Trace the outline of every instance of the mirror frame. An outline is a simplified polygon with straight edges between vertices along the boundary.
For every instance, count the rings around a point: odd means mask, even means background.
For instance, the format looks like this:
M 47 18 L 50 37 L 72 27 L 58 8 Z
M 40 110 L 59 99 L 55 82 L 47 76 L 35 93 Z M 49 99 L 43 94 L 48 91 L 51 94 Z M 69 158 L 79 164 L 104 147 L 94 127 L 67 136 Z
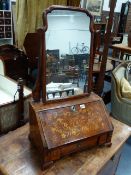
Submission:
M 43 27 L 42 29 L 38 29 L 37 31 L 40 42 L 40 58 L 38 64 L 38 73 L 36 82 L 32 93 L 34 102 L 37 102 L 42 100 L 43 103 L 46 103 L 54 101 L 58 101 L 66 99 L 72 99 L 85 96 L 86 94 L 88 97 L 93 89 L 93 77 L 92 72 L 93 74 L 94 53 L 94 46 L 93 48 L 94 42 L 94 18 L 90 12 L 85 9 L 77 7 L 60 6 L 54 5 L 52 6 L 51 6 L 44 11 L 42 16 L 43 22 Z M 46 95 L 46 45 L 45 34 L 48 28 L 48 26 L 47 15 L 53 11 L 55 10 L 63 10 L 80 12 L 84 13 L 90 18 L 90 22 L 89 29 L 91 33 L 90 55 L 89 60 L 88 83 L 88 87 L 84 93 L 80 95 L 75 95 L 68 97 L 56 99 L 47 100 Z

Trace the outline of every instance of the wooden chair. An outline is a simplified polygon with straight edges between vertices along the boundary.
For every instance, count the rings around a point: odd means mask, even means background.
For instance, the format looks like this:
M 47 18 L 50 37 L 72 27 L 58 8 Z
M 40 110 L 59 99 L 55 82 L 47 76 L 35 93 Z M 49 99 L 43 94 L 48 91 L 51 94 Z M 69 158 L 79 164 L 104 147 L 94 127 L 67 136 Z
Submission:
M 111 1 L 110 6 L 109 18 L 108 21 L 105 35 L 104 42 L 103 50 L 102 55 L 101 61 L 100 70 L 98 74 L 97 83 L 95 85 L 95 91 L 98 95 L 103 96 L 103 91 L 105 76 L 106 68 L 108 57 L 108 50 L 110 45 L 110 41 L 111 31 L 113 19 L 114 11 L 116 3 L 116 1 Z M 97 43 L 96 42 L 97 34 L 95 34 L 94 43 L 94 52 L 95 53 L 96 53 L 96 48 L 97 44 L 96 46 Z M 95 56 L 95 54 L 94 54 L 94 58 Z
M 0 45 L 0 52 L 1 68 L 3 69 L 3 73 L 4 75 L 9 77 L 15 80 L 17 80 L 21 77 L 25 82 L 25 84 L 27 79 L 28 73 L 28 62 L 27 57 L 23 51 L 19 49 L 14 45 L 6 44 L 2 44 L 4 45 Z
M 26 54 L 28 58 L 28 65 L 29 77 L 29 81 L 33 83 L 33 85 L 36 79 L 36 77 L 34 77 L 32 73 L 34 70 L 35 72 L 38 67 L 39 51 L 39 47 L 40 43 L 38 34 L 37 32 L 35 33 L 27 33 L 26 38 L 25 36 L 24 45 L 23 43 L 26 53 Z
M 77 84 L 77 87 L 79 87 L 79 70 L 74 68 L 72 69 L 68 68 L 70 69 L 64 71 L 64 72 L 66 76 L 70 83 L 71 80 L 73 84 Z

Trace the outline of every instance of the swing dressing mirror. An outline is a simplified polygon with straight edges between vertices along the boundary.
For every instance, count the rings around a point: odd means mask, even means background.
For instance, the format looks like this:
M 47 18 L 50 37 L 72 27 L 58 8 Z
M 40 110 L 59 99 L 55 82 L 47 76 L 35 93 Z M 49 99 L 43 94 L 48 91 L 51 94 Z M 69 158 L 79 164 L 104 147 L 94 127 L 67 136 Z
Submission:
M 44 25 L 43 29 L 38 31 L 41 40 L 40 47 L 40 58 L 36 88 L 33 94 L 33 98 L 38 101 L 38 103 L 30 102 L 30 132 L 29 137 L 31 141 L 37 148 L 41 156 L 42 164 L 44 168 L 54 161 L 72 153 L 99 145 L 111 145 L 111 138 L 113 130 L 113 127 L 110 121 L 109 115 L 101 98 L 93 93 L 90 93 L 92 89 L 92 82 L 93 48 L 93 40 L 94 36 L 93 31 L 92 16 L 85 10 L 77 8 L 58 7 L 51 7 L 44 12 L 43 17 L 43 21 Z M 80 71 L 80 64 L 86 65 L 86 80 L 88 84 L 87 93 L 79 94 L 80 95 L 75 94 L 75 88 L 80 88 L 80 84 L 76 83 L 69 79 L 69 75 L 65 70 L 69 71 L 78 69 Z M 89 49 L 87 53 L 80 54 L 78 53 L 73 53 L 73 47 L 76 52 L 78 47 L 76 43 L 80 43 L 83 42 Z M 55 80 L 60 86 L 66 85 L 60 89 L 54 89 Z M 83 62 L 81 61 L 80 56 L 85 54 L 87 59 Z M 73 66 L 69 64 L 70 59 L 74 64 Z M 54 94 L 59 92 L 59 98 Z M 64 74 L 63 79 L 58 75 Z M 67 87 L 70 83 L 72 87 Z M 58 81 L 54 78 L 55 74 Z M 74 59 L 77 54 L 78 58 Z M 76 61 L 80 60 L 81 64 Z M 82 23 L 85 27 L 81 27 Z M 61 61 L 65 61 L 63 65 Z M 41 98 L 43 102 L 39 102 Z M 53 97 L 50 97 L 52 92 Z M 85 24 L 87 24 L 87 30 Z M 63 95 L 62 93 L 68 93 Z M 84 88 L 83 84 L 82 88 Z

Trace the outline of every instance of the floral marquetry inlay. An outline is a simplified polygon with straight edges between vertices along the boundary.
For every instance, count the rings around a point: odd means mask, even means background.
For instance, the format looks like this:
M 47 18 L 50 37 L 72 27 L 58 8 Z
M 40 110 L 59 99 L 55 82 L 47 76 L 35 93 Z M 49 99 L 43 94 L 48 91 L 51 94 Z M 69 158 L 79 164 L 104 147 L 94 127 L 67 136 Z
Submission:
M 61 145 L 89 137 L 99 133 L 105 129 L 106 128 L 105 119 L 102 119 L 105 117 L 106 113 L 105 114 L 101 112 L 101 107 L 100 103 L 96 102 L 95 101 L 96 105 L 92 105 L 92 103 L 84 104 L 84 108 L 79 105 L 72 106 L 55 109 L 52 109 L 47 111 L 43 111 L 39 113 L 39 117 L 40 117 L 44 134 L 49 148 L 53 148 L 57 146 L 61 146 Z

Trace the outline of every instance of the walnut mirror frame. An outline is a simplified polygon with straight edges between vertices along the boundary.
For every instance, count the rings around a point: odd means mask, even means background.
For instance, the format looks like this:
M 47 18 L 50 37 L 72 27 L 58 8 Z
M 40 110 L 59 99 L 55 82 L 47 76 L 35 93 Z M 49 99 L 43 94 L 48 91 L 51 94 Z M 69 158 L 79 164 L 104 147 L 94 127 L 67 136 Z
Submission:
M 87 95 L 88 96 L 91 92 L 93 88 L 92 87 L 92 81 L 93 77 L 92 77 L 94 57 L 93 46 L 94 33 L 93 24 L 93 16 L 87 10 L 77 7 L 73 7 L 55 6 L 51 6 L 43 12 L 43 28 L 37 30 L 40 42 L 40 57 L 38 67 L 38 73 L 36 82 L 35 87 L 33 91 L 33 97 L 34 101 L 39 101 L 42 99 L 43 104 L 44 103 L 50 101 L 54 101 L 66 99 L 76 98 L 78 97 Z M 60 16 L 63 15 L 63 17 L 67 11 L 67 15 L 77 14 L 78 15 L 86 17 L 89 21 L 89 27 L 87 24 L 87 29 L 90 34 L 89 39 L 87 35 L 82 35 L 88 40 L 89 44 L 89 46 L 88 63 L 83 61 L 86 67 L 86 78 L 88 74 L 88 87 L 87 85 L 86 81 L 83 87 L 83 94 L 68 96 L 61 98 L 57 99 L 53 98 L 54 99 L 48 99 L 47 82 L 48 74 L 47 67 L 49 52 L 52 48 L 48 46 L 47 40 L 49 35 L 50 22 L 49 21 L 51 14 L 56 14 Z M 57 39 L 55 40 L 51 39 L 52 43 L 54 42 L 54 46 L 53 49 L 57 50 L 57 47 L 55 48 L 56 43 L 55 42 Z M 70 54 L 70 50 L 75 46 L 74 42 L 72 47 L 71 47 L 69 42 L 69 50 L 68 54 Z M 58 66 L 54 65 L 54 68 L 58 67 L 60 63 L 57 59 L 57 65 Z M 85 23 L 85 27 L 86 25 L 86 24 L 85 20 L 81 20 L 81 22 Z M 61 45 L 66 43 L 63 38 L 63 43 L 60 43 Z M 72 24 L 72 18 L 68 18 L 71 22 Z M 58 48 L 61 52 L 60 56 L 64 53 Z M 53 70 L 50 66 L 50 70 L 55 71 L 57 69 Z M 58 25 L 59 21 L 55 23 Z M 74 30 L 71 27 L 70 30 Z M 76 37 L 76 43 L 78 42 Z M 68 25 L 68 22 L 65 24 Z M 73 94 L 75 93 L 72 90 Z M 65 36 L 63 37 L 67 37 L 69 36 Z M 62 67 L 61 69 L 58 71 L 61 71 Z M 67 83 L 65 84 L 69 84 L 71 83 Z M 70 93 L 69 91 L 66 93 Z M 65 30 L 65 28 L 62 29 Z M 81 30 L 81 28 L 78 29 Z M 77 18 L 76 16 L 75 19 Z

